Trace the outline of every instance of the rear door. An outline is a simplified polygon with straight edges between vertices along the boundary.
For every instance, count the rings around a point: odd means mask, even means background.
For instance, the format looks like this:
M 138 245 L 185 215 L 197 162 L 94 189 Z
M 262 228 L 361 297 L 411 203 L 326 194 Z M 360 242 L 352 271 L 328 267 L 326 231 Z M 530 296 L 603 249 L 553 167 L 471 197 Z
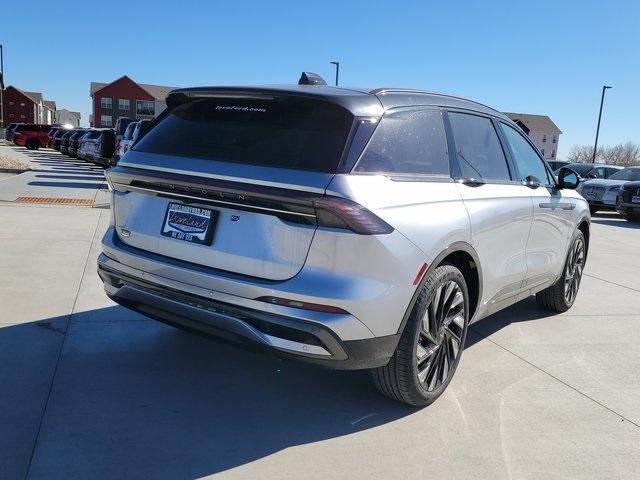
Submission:
M 116 227 L 122 241 L 133 247 L 199 265 L 271 280 L 283 280 L 294 276 L 303 266 L 315 232 L 315 223 L 310 220 L 314 212 L 289 212 L 292 199 L 322 195 L 336 172 L 353 122 L 353 116 L 342 107 L 320 100 L 288 96 L 271 95 L 267 98 L 232 98 L 228 96 L 195 98 L 176 107 L 130 149 L 114 171 L 128 185 L 126 193 L 116 192 L 114 197 Z M 162 179 L 144 179 L 162 173 Z
M 562 190 L 557 189 L 549 171 L 535 149 L 522 133 L 506 123 L 501 122 L 501 128 L 515 168 L 517 179 L 528 186 L 529 191 L 533 198 L 533 221 L 527 249 L 527 271 L 525 286 L 527 290 L 551 284 L 561 272 L 564 265 L 566 249 L 572 223 L 571 212 L 575 207 L 572 199 L 564 196 Z
M 517 295 L 521 291 L 527 268 L 526 247 L 532 220 L 532 198 L 530 190 L 514 180 L 504 151 L 502 147 L 492 118 L 468 113 L 449 111 L 448 116 L 455 152 L 455 162 L 452 166 L 452 174 L 458 181 L 458 187 L 469 215 L 473 245 L 479 254 L 484 279 L 483 288 L 483 305 L 489 314 L 516 301 Z

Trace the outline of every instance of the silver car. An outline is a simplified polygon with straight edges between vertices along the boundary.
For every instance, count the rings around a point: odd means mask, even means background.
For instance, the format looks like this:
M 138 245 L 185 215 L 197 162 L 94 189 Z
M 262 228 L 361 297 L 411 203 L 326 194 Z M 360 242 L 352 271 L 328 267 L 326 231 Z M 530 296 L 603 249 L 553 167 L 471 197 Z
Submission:
M 97 267 L 108 296 L 120 304 L 171 325 L 221 337 L 262 345 L 284 356 L 338 369 L 371 369 L 376 388 L 391 398 L 413 405 L 428 405 L 446 389 L 459 363 L 469 324 L 535 294 L 541 307 L 558 312 L 569 310 L 576 297 L 588 251 L 590 218 L 588 204 L 575 190 L 578 176 L 571 170 L 560 171 L 558 181 L 524 133 L 506 115 L 478 103 L 452 96 L 399 89 L 354 89 L 309 85 L 257 87 L 208 87 L 174 90 L 167 98 L 168 109 L 107 175 L 112 192 L 112 223 L 105 236 Z
M 625 184 L 631 181 L 640 181 L 640 167 L 629 167 L 624 169 L 620 168 L 607 178 L 596 178 L 581 182 L 577 190 L 587 201 L 589 204 L 591 214 L 594 214 L 600 210 L 615 210 L 618 202 L 618 198 L 621 194 Z

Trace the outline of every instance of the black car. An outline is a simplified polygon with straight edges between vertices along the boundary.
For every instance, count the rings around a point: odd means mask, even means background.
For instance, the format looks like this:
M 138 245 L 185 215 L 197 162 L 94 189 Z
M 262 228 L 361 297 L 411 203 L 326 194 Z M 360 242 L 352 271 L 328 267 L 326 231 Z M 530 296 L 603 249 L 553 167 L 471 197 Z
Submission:
M 55 133 L 53 134 L 51 138 L 50 147 L 55 149 L 56 150 L 60 151 L 62 143 L 62 138 L 65 134 L 69 132 L 69 129 L 63 127 L 58 129 L 57 129 Z
M 551 161 L 547 161 L 548 165 L 550 166 L 553 171 L 558 170 L 564 166 L 566 166 L 570 164 L 570 162 L 554 160 L 549 160 Z
M 620 195 L 618 196 L 617 207 L 617 211 L 627 220 L 631 222 L 640 222 L 640 181 L 630 181 L 623 185 Z
M 76 129 L 72 129 L 63 134 L 61 138 L 60 151 L 62 153 L 66 155 L 69 155 L 69 150 L 68 150 L 71 137 L 72 136 L 76 133 Z
M 60 126 L 55 126 L 50 129 L 50 130 L 48 134 L 48 142 L 47 147 L 52 148 L 53 148 L 54 139 L 54 135 L 60 130 L 65 128 Z
M 77 155 L 81 138 L 89 131 L 89 129 L 83 128 L 75 129 L 75 133 L 69 137 L 69 144 L 67 149 L 70 156 L 77 158 Z

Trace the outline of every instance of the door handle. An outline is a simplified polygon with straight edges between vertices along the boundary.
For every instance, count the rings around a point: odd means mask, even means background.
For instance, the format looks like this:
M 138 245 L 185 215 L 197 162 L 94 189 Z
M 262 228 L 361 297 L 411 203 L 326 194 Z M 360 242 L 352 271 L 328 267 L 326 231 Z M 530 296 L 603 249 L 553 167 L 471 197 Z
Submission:
M 571 210 L 575 209 L 575 205 L 571 203 L 540 203 L 539 206 L 541 208 L 545 208 L 552 209 L 559 208 L 563 210 Z
M 458 182 L 467 186 L 474 187 L 478 187 L 486 184 L 485 180 L 480 179 L 470 178 L 466 178 L 458 180 Z

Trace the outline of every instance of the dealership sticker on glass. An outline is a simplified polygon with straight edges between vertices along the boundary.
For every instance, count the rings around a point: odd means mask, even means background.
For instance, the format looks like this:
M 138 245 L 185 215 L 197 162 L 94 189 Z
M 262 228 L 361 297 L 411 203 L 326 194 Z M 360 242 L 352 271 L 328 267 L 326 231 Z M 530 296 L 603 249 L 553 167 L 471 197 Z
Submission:
M 162 235 L 181 240 L 206 245 L 211 245 L 218 212 L 213 210 L 176 203 L 169 203 L 161 233 Z

